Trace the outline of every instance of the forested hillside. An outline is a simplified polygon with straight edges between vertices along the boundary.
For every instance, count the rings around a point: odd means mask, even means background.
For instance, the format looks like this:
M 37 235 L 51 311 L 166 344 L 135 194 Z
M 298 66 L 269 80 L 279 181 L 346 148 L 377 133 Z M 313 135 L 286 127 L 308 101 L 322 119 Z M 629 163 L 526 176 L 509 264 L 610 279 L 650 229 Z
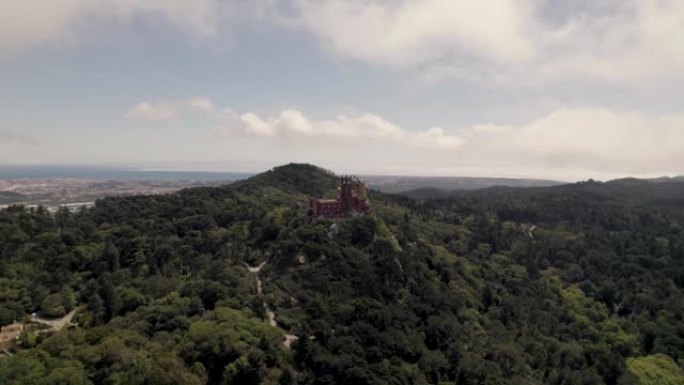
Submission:
M 60 317 L 76 308 L 75 325 L 57 332 L 42 332 L 29 324 L 7 356 L 0 357 L 0 384 L 503 384 L 684 384 L 684 183 L 671 182 L 654 187 L 636 183 L 583 184 L 529 189 L 494 189 L 462 193 L 442 199 L 418 202 L 406 197 L 372 192 L 373 214 L 340 221 L 312 221 L 307 214 L 307 196 L 333 194 L 338 179 L 330 173 L 314 166 L 291 164 L 226 187 L 189 189 L 170 195 L 106 198 L 77 213 L 13 207 L 0 211 L 0 325 L 29 320 L 31 312 L 49 318 Z M 248 267 L 266 263 L 260 273 L 264 293 L 259 293 Z M 299 337 L 289 346 L 283 343 L 285 333 Z M 271 326 L 267 309 L 273 309 L 278 326 Z

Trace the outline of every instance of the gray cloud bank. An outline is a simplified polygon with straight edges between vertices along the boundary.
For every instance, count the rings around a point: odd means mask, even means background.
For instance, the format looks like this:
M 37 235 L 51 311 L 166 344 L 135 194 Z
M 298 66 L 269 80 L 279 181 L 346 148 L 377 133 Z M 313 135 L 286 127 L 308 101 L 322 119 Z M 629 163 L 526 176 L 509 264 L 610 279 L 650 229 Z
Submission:
M 677 37 L 684 35 L 684 2 L 676 0 L 611 0 L 599 2 L 587 0 L 548 1 L 540 0 L 494 0 L 481 2 L 444 0 L 395 1 L 377 0 L 241 0 L 226 1 L 212 0 L 104 0 L 96 2 L 88 0 L 54 0 L 47 2 L 5 0 L 0 7 L 0 52 L 21 51 L 45 44 L 74 44 L 91 36 L 85 26 L 96 28 L 98 20 L 116 20 L 125 25 L 144 17 L 161 19 L 179 31 L 195 37 L 211 39 L 220 31 L 242 22 L 264 23 L 309 33 L 321 42 L 321 47 L 336 55 L 374 65 L 402 70 L 418 70 L 433 81 L 451 78 L 534 84 L 554 82 L 571 78 L 579 78 L 638 85 L 675 77 L 684 78 L 684 46 Z
M 35 138 L 31 136 L 19 133 L 9 130 L 0 130 L 0 145 L 37 145 L 41 143 Z

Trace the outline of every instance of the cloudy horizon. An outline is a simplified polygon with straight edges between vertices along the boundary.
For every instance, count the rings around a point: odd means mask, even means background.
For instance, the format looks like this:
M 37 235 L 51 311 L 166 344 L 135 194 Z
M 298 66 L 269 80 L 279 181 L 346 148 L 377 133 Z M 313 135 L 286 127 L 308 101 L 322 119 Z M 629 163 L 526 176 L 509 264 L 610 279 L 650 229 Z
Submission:
M 149 167 L 253 172 L 288 162 L 310 162 L 342 173 L 544 178 L 564 181 L 684 175 L 684 113 L 680 95 L 684 80 L 684 3 L 671 0 L 611 0 L 598 3 L 587 0 L 497 0 L 486 2 L 375 0 L 200 0 L 189 2 L 178 0 L 57 0 L 44 4 L 14 0 L 0 1 L 0 80 L 4 88 L 0 98 L 0 164 L 125 164 Z

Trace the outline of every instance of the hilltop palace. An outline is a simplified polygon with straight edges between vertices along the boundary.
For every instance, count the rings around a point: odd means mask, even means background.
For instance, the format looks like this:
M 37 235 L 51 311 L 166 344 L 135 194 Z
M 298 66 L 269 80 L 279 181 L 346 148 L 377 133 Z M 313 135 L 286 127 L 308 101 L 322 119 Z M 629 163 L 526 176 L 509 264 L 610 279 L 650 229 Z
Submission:
M 322 199 L 311 197 L 309 201 L 309 211 L 311 216 L 315 218 L 322 217 L 332 219 L 348 216 L 353 216 L 371 211 L 370 205 L 365 184 L 355 177 L 347 176 L 340 177 L 341 184 L 339 190 L 339 196 L 335 199 Z

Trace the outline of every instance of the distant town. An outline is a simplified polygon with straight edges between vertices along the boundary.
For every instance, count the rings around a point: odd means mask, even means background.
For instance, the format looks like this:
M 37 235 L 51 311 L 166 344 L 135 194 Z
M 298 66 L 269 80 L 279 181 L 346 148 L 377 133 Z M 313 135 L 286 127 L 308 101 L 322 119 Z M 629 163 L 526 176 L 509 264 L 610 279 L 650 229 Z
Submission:
M 60 178 L 24 179 L 0 179 L 0 209 L 17 204 L 32 206 L 42 205 L 53 211 L 63 206 L 72 210 L 92 206 L 96 200 L 108 196 L 163 194 L 174 192 L 184 188 L 200 186 L 214 186 L 229 183 L 230 181 L 167 180 L 105 180 L 94 178 Z

